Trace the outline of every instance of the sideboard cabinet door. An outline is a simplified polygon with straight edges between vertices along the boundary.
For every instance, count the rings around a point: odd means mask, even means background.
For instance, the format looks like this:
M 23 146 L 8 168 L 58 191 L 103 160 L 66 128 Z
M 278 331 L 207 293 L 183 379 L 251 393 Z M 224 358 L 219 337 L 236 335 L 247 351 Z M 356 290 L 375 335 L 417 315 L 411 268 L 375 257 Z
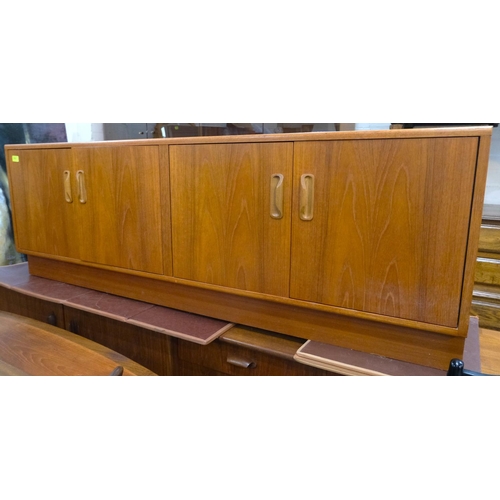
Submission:
M 292 245 L 291 297 L 350 309 L 451 327 L 457 327 L 459 313 L 477 154 L 478 138 L 431 138 L 305 142 L 296 144 L 294 156 L 294 200 L 292 223 L 293 240 Z M 301 216 L 301 210 L 307 203 L 307 183 L 314 184 L 313 214 L 310 220 Z
M 173 273 L 175 277 L 244 290 L 283 296 L 289 295 L 291 190 L 292 182 L 292 158 L 293 144 L 286 143 L 253 143 L 193 145 L 170 145 L 170 170 L 172 227 Z
M 72 164 L 72 154 L 69 148 L 53 149 L 9 150 L 7 156 L 9 182 L 15 234 L 15 243 L 18 251 L 25 253 L 35 252 L 50 255 L 72 258 L 79 258 L 79 231 L 76 195 L 74 183 L 75 173 Z
M 78 204 L 80 209 L 82 240 L 81 260 L 117 267 L 159 274 L 163 273 L 159 157 L 158 146 L 103 146 L 87 148 L 75 148 L 74 152 L 77 171 Z

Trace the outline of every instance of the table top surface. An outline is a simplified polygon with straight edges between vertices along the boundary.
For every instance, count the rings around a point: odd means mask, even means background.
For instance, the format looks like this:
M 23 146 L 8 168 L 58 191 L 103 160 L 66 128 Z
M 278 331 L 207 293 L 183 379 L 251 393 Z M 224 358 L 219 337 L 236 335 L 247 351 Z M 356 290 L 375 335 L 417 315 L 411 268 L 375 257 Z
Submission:
M 155 375 L 154 373 L 122 355 L 106 347 L 77 335 L 39 321 L 6 312 L 0 311 L 0 375 L 39 375 L 43 376 L 58 375 L 100 376 L 105 375 L 111 375 L 117 367 L 123 367 L 123 376 L 144 375 Z

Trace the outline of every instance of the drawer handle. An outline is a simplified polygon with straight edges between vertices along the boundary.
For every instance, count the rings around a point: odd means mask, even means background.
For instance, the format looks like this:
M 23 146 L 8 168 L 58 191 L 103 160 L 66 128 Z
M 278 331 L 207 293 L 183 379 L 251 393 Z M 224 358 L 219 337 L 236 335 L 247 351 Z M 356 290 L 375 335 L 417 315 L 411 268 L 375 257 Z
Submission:
M 281 174 L 273 174 L 271 177 L 271 191 L 270 210 L 270 214 L 273 219 L 281 219 L 283 216 L 283 182 L 284 176 Z
M 79 334 L 79 329 L 78 324 L 76 320 L 72 319 L 69 323 L 69 331 L 72 333 Z
M 122 366 L 118 366 L 109 374 L 112 376 L 122 376 L 124 370 Z
M 242 368 L 253 368 L 257 367 L 255 362 L 233 357 L 227 357 L 227 362 L 232 365 L 235 366 Z

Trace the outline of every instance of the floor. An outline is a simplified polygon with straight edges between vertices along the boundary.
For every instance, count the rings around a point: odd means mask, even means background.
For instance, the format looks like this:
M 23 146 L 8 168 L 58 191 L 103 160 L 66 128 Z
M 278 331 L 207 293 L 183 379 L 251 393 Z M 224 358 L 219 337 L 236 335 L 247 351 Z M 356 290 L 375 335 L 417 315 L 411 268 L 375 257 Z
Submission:
M 480 338 L 481 366 L 482 373 L 500 375 L 500 331 L 489 330 L 485 329 L 480 329 Z

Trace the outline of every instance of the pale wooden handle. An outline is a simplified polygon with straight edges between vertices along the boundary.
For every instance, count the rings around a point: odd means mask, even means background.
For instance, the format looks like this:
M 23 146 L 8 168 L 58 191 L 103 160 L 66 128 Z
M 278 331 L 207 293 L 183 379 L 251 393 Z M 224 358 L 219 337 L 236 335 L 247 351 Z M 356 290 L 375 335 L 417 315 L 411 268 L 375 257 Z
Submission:
M 284 176 L 281 174 L 274 174 L 271 176 L 270 205 L 270 214 L 272 218 L 277 219 L 281 219 L 283 216 L 283 184 Z
M 64 178 L 64 190 L 65 198 L 66 202 L 71 203 L 72 203 L 73 199 L 72 198 L 71 184 L 70 177 L 70 172 L 69 170 L 65 170 L 63 174 Z
M 76 174 L 78 185 L 78 192 L 79 202 L 83 204 L 87 203 L 87 195 L 85 183 L 84 171 L 80 170 L 78 170 Z
M 300 211 L 299 216 L 301 220 L 305 221 L 309 221 L 313 219 L 314 209 L 314 175 L 310 174 L 303 174 L 301 177 L 301 184 L 300 207 Z

